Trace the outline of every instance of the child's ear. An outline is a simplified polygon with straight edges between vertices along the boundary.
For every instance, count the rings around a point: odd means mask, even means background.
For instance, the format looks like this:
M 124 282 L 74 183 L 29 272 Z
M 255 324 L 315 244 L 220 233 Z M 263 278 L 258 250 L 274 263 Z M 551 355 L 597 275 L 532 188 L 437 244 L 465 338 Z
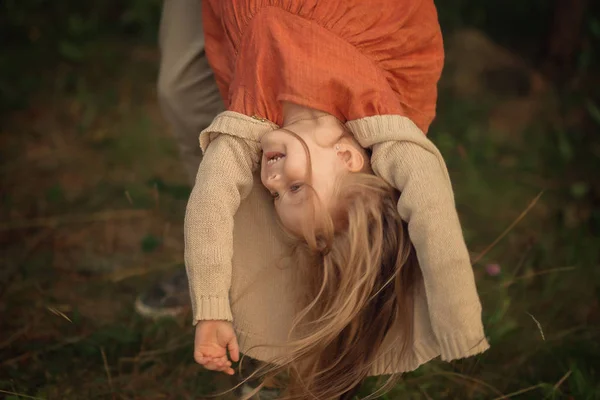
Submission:
M 357 149 L 353 146 L 346 144 L 336 144 L 334 148 L 335 148 L 337 155 L 344 164 L 349 172 L 358 172 L 362 170 L 365 164 L 365 160 L 363 154 Z

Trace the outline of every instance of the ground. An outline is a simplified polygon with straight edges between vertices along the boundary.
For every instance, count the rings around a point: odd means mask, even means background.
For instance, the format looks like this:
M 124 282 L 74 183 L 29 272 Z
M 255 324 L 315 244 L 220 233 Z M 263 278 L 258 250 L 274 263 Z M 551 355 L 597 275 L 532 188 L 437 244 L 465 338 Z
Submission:
M 177 319 L 147 321 L 136 315 L 132 306 L 137 294 L 165 272 L 182 266 L 182 224 L 188 187 L 176 147 L 157 105 L 155 89 L 157 53 L 154 47 L 100 40 L 86 62 L 60 62 L 56 68 L 40 71 L 44 85 L 34 92 L 29 104 L 5 117 L 1 126 L 2 198 L 0 221 L 3 266 L 0 276 L 0 392 L 8 399 L 199 399 L 227 386 L 228 382 L 194 364 L 192 357 L 192 331 L 189 314 Z M 508 66 L 493 73 L 480 85 L 469 83 L 473 91 L 464 91 L 459 62 L 449 66 L 441 84 L 439 114 L 429 134 L 446 158 L 455 189 L 457 205 L 472 256 L 491 349 L 479 357 L 447 364 L 436 360 L 405 376 L 386 399 L 600 399 L 600 289 L 598 161 L 600 150 L 598 138 L 585 132 L 598 129 L 600 111 L 592 100 L 584 96 L 570 102 L 550 84 L 535 84 L 537 75 L 505 55 L 498 55 Z M 491 85 L 507 75 L 507 82 L 524 81 L 526 88 Z M 377 382 L 369 381 L 361 391 L 366 396 Z

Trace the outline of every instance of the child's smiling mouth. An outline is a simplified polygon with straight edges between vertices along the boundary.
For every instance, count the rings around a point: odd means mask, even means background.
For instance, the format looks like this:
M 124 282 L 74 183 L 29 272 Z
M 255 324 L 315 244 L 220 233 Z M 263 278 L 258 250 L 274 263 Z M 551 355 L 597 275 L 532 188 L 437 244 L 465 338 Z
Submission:
M 286 155 L 282 153 L 278 152 L 269 152 L 264 154 L 266 161 L 267 159 L 267 165 L 272 165 L 279 161 L 280 160 L 286 157 Z

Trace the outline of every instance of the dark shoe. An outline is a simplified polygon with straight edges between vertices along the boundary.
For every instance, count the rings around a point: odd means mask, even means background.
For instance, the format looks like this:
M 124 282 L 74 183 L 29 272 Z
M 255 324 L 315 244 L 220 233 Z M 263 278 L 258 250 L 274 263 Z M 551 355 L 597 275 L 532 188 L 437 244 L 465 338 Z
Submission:
M 266 388 L 262 388 L 258 393 L 251 397 L 251 399 L 262 400 L 276 400 L 280 398 L 280 392 L 278 389 Z M 253 392 L 256 389 L 248 384 L 243 384 L 240 389 L 240 396 L 246 396 Z
M 174 317 L 183 314 L 190 304 L 189 293 L 189 288 L 186 273 L 184 267 L 170 276 L 156 283 L 143 293 L 136 299 L 135 306 L 136 311 L 141 315 L 149 318 Z

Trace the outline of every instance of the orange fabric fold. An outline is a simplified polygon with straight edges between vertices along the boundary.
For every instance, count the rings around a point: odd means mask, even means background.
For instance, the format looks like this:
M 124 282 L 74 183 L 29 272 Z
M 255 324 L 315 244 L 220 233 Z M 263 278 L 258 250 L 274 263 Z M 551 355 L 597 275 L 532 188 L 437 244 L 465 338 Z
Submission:
M 300 1 L 247 0 L 203 0 L 203 13 L 207 55 L 228 110 L 251 116 L 256 114 L 281 126 L 283 120 L 281 102 L 289 101 L 330 113 L 343 122 L 376 115 L 398 115 L 409 117 L 425 134 L 435 115 L 438 82 L 443 64 L 443 44 L 435 7 L 432 0 L 307 0 Z

